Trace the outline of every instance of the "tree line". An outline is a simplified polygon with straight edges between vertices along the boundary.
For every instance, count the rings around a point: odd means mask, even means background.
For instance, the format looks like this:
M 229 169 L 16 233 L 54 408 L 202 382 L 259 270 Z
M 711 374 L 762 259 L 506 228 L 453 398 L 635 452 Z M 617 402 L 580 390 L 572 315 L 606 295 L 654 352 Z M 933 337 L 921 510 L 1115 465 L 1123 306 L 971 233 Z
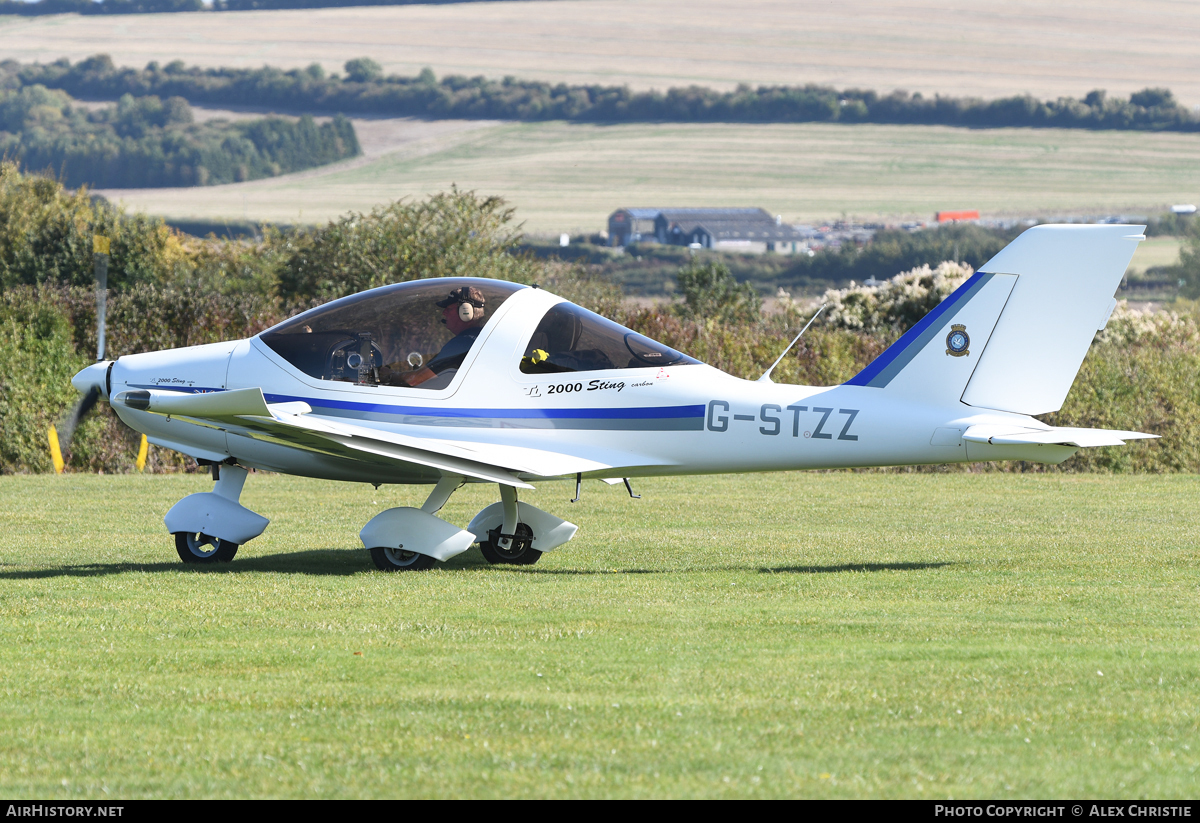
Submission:
M 269 177 L 316 166 L 357 155 L 360 149 L 352 124 L 341 116 L 319 126 L 310 115 L 294 120 L 274 116 L 239 122 L 217 120 L 195 123 L 191 108 L 185 98 L 123 94 L 114 105 L 90 110 L 64 92 L 39 85 L 27 85 L 0 91 L 0 155 L 19 161 L 26 169 L 48 170 L 69 186 L 116 187 L 150 187 L 212 185 Z
M 494 0 L 216 0 L 210 5 L 206 5 L 200 0 L 101 0 L 37 0 L 31 3 L 20 0 L 0 0 L 0 15 L 40 16 L 54 14 L 75 13 L 83 15 L 164 13 L 214 11 L 233 11 L 263 9 L 290 9 L 380 5 L 436 4 L 466 2 L 490 2 Z
M 344 74 L 329 74 L 318 64 L 288 71 L 268 66 L 256 69 L 189 67 L 179 60 L 163 65 L 153 61 L 142 69 L 115 66 L 107 55 L 98 55 L 72 63 L 65 58 L 48 64 L 1 63 L 0 72 L 12 82 L 26 85 L 39 84 L 84 97 L 114 99 L 124 94 L 183 97 L 193 103 L 282 107 L 318 112 L 535 121 L 554 120 L 607 123 L 630 122 L 728 122 L 751 123 L 826 122 L 942 125 L 969 127 L 1033 127 L 1200 131 L 1200 118 L 1175 100 L 1169 88 L 1148 88 L 1121 99 L 1096 89 L 1080 100 L 1069 96 L 1045 101 L 1023 94 L 994 100 L 895 91 L 885 94 L 863 89 L 837 89 L 822 85 L 738 87 L 728 92 L 697 86 L 636 93 L 625 86 L 555 84 L 507 77 L 500 80 L 451 74 L 438 79 L 428 67 L 415 75 L 385 75 L 378 63 L 366 57 L 346 62 Z

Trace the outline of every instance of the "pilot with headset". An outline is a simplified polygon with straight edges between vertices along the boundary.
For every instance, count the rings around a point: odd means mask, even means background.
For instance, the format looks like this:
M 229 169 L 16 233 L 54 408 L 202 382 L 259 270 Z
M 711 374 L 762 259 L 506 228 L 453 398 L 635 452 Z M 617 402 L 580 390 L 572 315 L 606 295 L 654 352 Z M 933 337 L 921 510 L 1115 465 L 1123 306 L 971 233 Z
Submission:
M 455 335 L 424 368 L 405 377 L 408 385 L 431 389 L 443 388 L 448 385 L 473 345 L 485 322 L 486 308 L 484 295 L 478 288 L 466 286 L 451 291 L 447 297 L 435 304 L 442 309 L 442 321 Z

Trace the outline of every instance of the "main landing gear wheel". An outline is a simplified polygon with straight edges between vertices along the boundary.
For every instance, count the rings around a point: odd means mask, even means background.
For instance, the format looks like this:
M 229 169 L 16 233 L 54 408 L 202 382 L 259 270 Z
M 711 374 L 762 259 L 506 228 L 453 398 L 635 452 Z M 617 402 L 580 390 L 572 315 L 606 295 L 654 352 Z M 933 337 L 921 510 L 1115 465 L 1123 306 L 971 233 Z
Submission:
M 531 528 L 523 523 L 519 523 L 516 529 L 516 534 L 508 549 L 500 548 L 498 544 L 500 537 L 500 528 L 489 530 L 489 540 L 480 542 L 479 546 L 483 555 L 488 562 L 494 564 L 502 563 L 518 565 L 532 565 L 540 559 L 542 552 L 532 549 L 533 534 Z
M 428 570 L 437 562 L 434 557 L 404 550 L 384 547 L 374 547 L 369 550 L 372 560 L 378 569 L 386 572 Z
M 239 545 L 201 533 L 176 532 L 175 539 L 177 552 L 180 558 L 184 563 L 195 564 L 209 564 L 217 562 L 228 562 L 235 558 Z

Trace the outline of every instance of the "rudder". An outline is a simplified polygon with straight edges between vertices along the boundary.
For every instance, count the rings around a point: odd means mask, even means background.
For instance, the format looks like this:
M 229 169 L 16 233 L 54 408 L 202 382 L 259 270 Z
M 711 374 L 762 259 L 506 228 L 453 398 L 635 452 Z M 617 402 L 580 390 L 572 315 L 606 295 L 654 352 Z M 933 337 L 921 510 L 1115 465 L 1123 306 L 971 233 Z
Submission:
M 1114 296 L 1144 231 L 1144 226 L 1116 225 L 1045 225 L 1029 229 L 984 265 L 980 271 L 1016 275 L 1016 283 L 961 399 L 972 406 L 1032 415 L 1060 410 L 1097 331 L 1105 326 L 1115 304 Z
M 1112 299 L 1145 227 L 1122 225 L 1045 225 L 1027 230 L 987 263 L 846 385 L 880 388 L 926 402 L 966 404 L 977 407 L 1033 415 L 1060 409 L 1097 330 L 1104 326 L 1116 302 Z

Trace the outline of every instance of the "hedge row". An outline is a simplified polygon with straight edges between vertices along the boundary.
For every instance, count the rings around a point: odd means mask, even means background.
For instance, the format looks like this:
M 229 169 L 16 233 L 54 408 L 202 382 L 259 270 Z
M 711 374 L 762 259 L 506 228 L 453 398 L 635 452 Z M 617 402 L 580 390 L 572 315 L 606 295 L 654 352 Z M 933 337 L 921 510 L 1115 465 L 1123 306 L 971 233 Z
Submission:
M 111 237 L 108 354 L 112 356 L 249 336 L 320 301 L 377 285 L 425 277 L 470 274 L 535 283 L 739 377 L 758 378 L 808 318 L 812 308 L 780 297 L 780 311 L 763 317 L 753 295 L 713 258 L 698 259 L 678 272 L 679 290 L 687 300 L 677 307 L 637 308 L 621 301 L 618 290 L 581 267 L 511 253 L 519 237 L 511 228 L 512 212 L 503 201 L 454 190 L 414 203 L 396 203 L 367 214 L 354 214 L 307 232 L 269 232 L 259 243 L 195 239 L 173 233 L 158 220 L 131 216 L 49 179 L 20 174 L 13 163 L 0 164 L 0 473 L 48 471 L 45 427 L 62 419 L 77 398 L 68 380 L 96 351 L 91 239 L 95 232 Z M 1093 346 L 1063 410 L 1047 418 L 1056 424 L 1142 430 L 1163 435 L 1163 441 L 1082 452 L 1061 469 L 1117 471 L 1200 471 L 1200 339 L 1195 314 L 1139 314 L 1120 311 Z M 776 381 L 831 386 L 852 377 L 971 271 L 958 263 L 909 271 L 880 286 L 858 286 L 826 295 L 834 306 L 823 323 L 811 329 L 773 373 Z M 137 439 L 103 406 L 80 429 L 67 457 L 73 470 L 123 471 L 132 468 Z M 150 464 L 154 470 L 183 469 L 185 459 L 154 448 Z M 1023 464 L 1005 465 L 1004 470 L 1062 470 Z
M 1060 467 L 1024 463 L 941 467 L 934 470 L 1162 472 L 1200 472 L 1200 364 L 1200 334 L 1193 317 L 1120 313 L 1093 345 L 1062 411 L 1043 418 L 1054 425 L 1131 429 L 1163 435 L 1160 441 L 1130 443 L 1127 447 L 1083 450 Z M 94 349 L 94 294 L 85 288 L 23 286 L 0 293 L 0 473 L 50 471 L 45 438 L 46 426 L 60 422 L 78 397 L 68 382 L 73 373 L 87 364 Z M 110 355 L 251 336 L 301 308 L 256 296 L 218 294 L 195 287 L 142 285 L 110 296 Z M 753 380 L 772 362 L 807 317 L 807 310 L 741 323 L 712 322 L 661 309 L 634 309 L 609 305 L 608 314 L 624 324 L 735 375 Z M 894 339 L 895 331 L 868 333 L 828 325 L 812 328 L 772 375 L 777 382 L 829 385 L 840 383 L 857 373 Z M 67 459 L 73 470 L 130 471 L 138 441 L 102 403 L 77 433 Z M 153 448 L 151 470 L 183 470 L 189 462 L 178 455 Z M 555 289 L 578 275 L 560 270 Z
M 346 63 L 346 76 L 327 75 L 320 65 L 288 71 L 270 67 L 251 69 L 186 67 L 180 60 L 161 67 L 156 61 L 141 69 L 115 67 L 108 55 L 98 55 L 72 64 L 65 58 L 50 64 L 0 63 L 0 70 L 22 83 L 60 88 L 79 96 L 113 99 L 125 94 L 180 96 L 194 103 L 280 107 L 313 112 L 372 113 L 408 116 L 597 122 L 825 122 L 927 124 L 978 127 L 1034 127 L 1200 131 L 1200 119 L 1163 88 L 1147 88 L 1126 98 L 1108 97 L 1103 90 L 1092 91 L 1082 100 L 1066 97 L 1043 101 L 1028 95 L 991 100 L 852 89 L 839 90 L 825 85 L 739 87 L 728 93 L 697 86 L 636 93 L 625 86 L 551 84 L 508 77 L 498 81 L 482 77 L 446 76 L 439 81 L 429 68 L 414 76 L 384 75 L 377 63 L 365 57 Z

